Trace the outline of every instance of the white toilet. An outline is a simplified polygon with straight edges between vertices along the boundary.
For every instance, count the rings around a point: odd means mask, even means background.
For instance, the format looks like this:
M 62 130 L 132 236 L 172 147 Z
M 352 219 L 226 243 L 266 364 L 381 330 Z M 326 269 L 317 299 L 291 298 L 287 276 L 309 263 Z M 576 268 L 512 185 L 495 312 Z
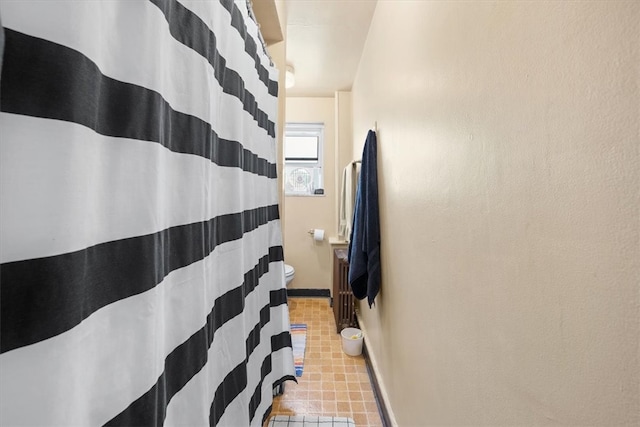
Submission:
M 293 279 L 295 274 L 295 269 L 291 266 L 287 264 L 284 264 L 285 272 L 285 278 L 287 288 L 289 284 Z

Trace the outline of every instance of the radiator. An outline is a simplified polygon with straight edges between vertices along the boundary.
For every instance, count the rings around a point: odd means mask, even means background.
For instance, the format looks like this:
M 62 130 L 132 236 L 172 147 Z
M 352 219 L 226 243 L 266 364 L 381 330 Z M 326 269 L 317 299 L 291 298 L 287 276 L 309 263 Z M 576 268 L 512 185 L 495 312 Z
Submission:
M 333 300 L 333 307 L 337 331 L 339 333 L 346 327 L 356 326 L 354 299 L 348 280 L 349 265 L 347 259 L 347 249 L 336 249 L 334 252 L 334 257 Z

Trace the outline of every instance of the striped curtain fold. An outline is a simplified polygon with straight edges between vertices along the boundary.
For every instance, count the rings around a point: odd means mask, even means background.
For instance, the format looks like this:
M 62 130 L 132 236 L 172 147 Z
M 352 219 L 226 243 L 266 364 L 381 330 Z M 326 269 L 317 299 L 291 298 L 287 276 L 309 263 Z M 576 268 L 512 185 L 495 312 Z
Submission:
M 120 0 L 98 1 L 53 0 L 38 2 L 0 2 L 0 22 L 5 44 L 0 59 L 0 425 L 129 426 L 189 425 L 262 426 L 271 409 L 273 387 L 295 377 L 284 274 L 276 169 L 277 73 L 266 53 L 245 0 Z

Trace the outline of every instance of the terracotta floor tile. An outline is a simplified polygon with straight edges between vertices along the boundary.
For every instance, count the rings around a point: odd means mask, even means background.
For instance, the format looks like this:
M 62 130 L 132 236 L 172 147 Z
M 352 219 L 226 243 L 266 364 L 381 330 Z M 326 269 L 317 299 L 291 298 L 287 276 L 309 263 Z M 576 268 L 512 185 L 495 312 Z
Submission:
M 336 399 L 339 403 L 341 401 L 345 402 L 349 402 L 350 401 L 350 397 L 348 392 L 344 390 L 336 390 Z
M 360 374 L 365 374 L 366 376 L 366 380 L 370 379 L 369 378 L 367 371 L 366 365 L 355 365 L 356 372 L 357 372 Z
M 294 395 L 293 398 L 297 400 L 308 400 L 309 396 L 309 391 L 307 390 L 297 390 Z
M 308 408 L 310 416 L 311 415 L 322 415 L 323 413 L 323 404 L 322 400 L 314 401 L 309 400 L 309 404 Z
M 378 412 L 369 412 L 367 413 L 368 425 L 370 427 L 382 427 L 382 422 L 380 416 Z
M 342 365 L 333 365 L 332 372 L 332 373 L 337 374 L 343 374 L 345 373 L 344 368 L 346 368 Z
M 368 426 L 368 418 L 366 413 L 352 413 L 352 418 L 354 419 L 356 426 L 360 427 L 361 426 Z
M 333 391 L 323 391 L 322 394 L 322 400 L 325 401 L 331 401 L 335 402 L 336 400 L 336 393 Z
M 278 401 L 284 398 L 285 399 L 289 399 L 293 398 L 294 394 L 294 390 L 285 388 L 285 391 L 283 395 L 278 397 L 277 399 Z M 273 400 L 276 401 L 276 399 Z
M 309 380 L 312 381 L 320 381 L 322 377 L 322 374 L 320 373 L 310 373 L 309 376 Z
M 323 400 L 322 403 L 323 414 L 331 414 L 332 416 L 336 416 L 337 414 L 337 405 L 335 401 L 331 400 Z
M 348 372 L 346 370 L 348 366 L 341 362 L 338 362 L 337 359 L 333 359 L 338 363 L 335 363 L 335 366 L 339 368 L 339 369 L 334 372 L 338 373 L 344 373 Z
M 322 390 L 322 383 L 319 381 L 310 381 L 308 387 L 308 388 L 310 391 L 315 390 Z
M 307 323 L 307 344 L 303 377 L 298 378 L 299 384 L 286 382 L 284 394 L 275 398 L 271 415 L 314 415 L 351 417 L 356 423 L 357 427 L 383 427 L 380 418 L 364 360 L 362 356 L 354 357 L 345 355 L 342 350 L 341 337 L 336 331 L 333 313 L 327 299 L 319 298 L 291 298 L 288 300 L 291 323 Z
M 347 401 L 338 401 L 337 404 L 337 411 L 339 415 L 347 414 L 351 414 L 351 406 L 349 402 Z
M 356 401 L 362 401 L 362 393 L 359 391 L 349 391 L 349 398 L 351 402 Z
M 350 390 L 347 387 L 347 383 L 339 383 L 333 382 L 334 386 L 336 389 L 336 391 L 342 391 L 346 392 Z
M 295 413 L 306 410 L 306 401 L 302 401 L 294 400 L 293 401 L 281 402 L 280 405 L 280 410 L 289 410 L 294 412 Z
M 296 413 L 296 411 L 292 409 L 283 408 L 279 408 L 276 414 L 283 415 L 295 415 Z M 272 410 L 272 414 L 275 414 L 276 412 Z
M 334 382 L 323 382 L 322 385 L 322 390 L 325 392 L 332 391 L 336 390 Z
M 351 401 L 351 407 L 353 412 L 366 412 L 365 406 L 364 402 L 360 401 Z
M 334 364 L 331 359 L 326 359 L 328 360 L 322 360 L 321 365 L 322 371 L 325 372 L 333 372 Z
M 364 402 L 365 401 L 371 401 L 375 402 L 375 397 L 372 391 L 367 390 L 363 390 L 362 393 Z
M 352 365 L 349 365 L 344 367 L 345 373 L 356 373 L 356 367 Z
M 350 391 L 360 391 L 361 389 L 360 383 L 358 382 L 347 382 L 347 389 Z
M 308 399 L 310 400 L 317 401 L 321 401 L 323 397 L 322 396 L 322 391 L 318 390 L 317 391 L 313 390 L 311 390 L 310 392 L 309 390 L 309 395 Z
M 366 411 L 370 413 L 377 413 L 378 411 L 378 407 L 376 402 L 374 401 L 365 401 L 364 404 Z

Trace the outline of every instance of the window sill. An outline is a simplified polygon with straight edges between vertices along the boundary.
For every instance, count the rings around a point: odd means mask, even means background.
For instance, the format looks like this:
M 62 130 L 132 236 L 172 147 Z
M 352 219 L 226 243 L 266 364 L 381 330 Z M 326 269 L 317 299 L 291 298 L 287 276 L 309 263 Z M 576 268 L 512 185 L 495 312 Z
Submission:
M 324 197 L 327 195 L 325 194 L 285 194 L 285 197 Z

